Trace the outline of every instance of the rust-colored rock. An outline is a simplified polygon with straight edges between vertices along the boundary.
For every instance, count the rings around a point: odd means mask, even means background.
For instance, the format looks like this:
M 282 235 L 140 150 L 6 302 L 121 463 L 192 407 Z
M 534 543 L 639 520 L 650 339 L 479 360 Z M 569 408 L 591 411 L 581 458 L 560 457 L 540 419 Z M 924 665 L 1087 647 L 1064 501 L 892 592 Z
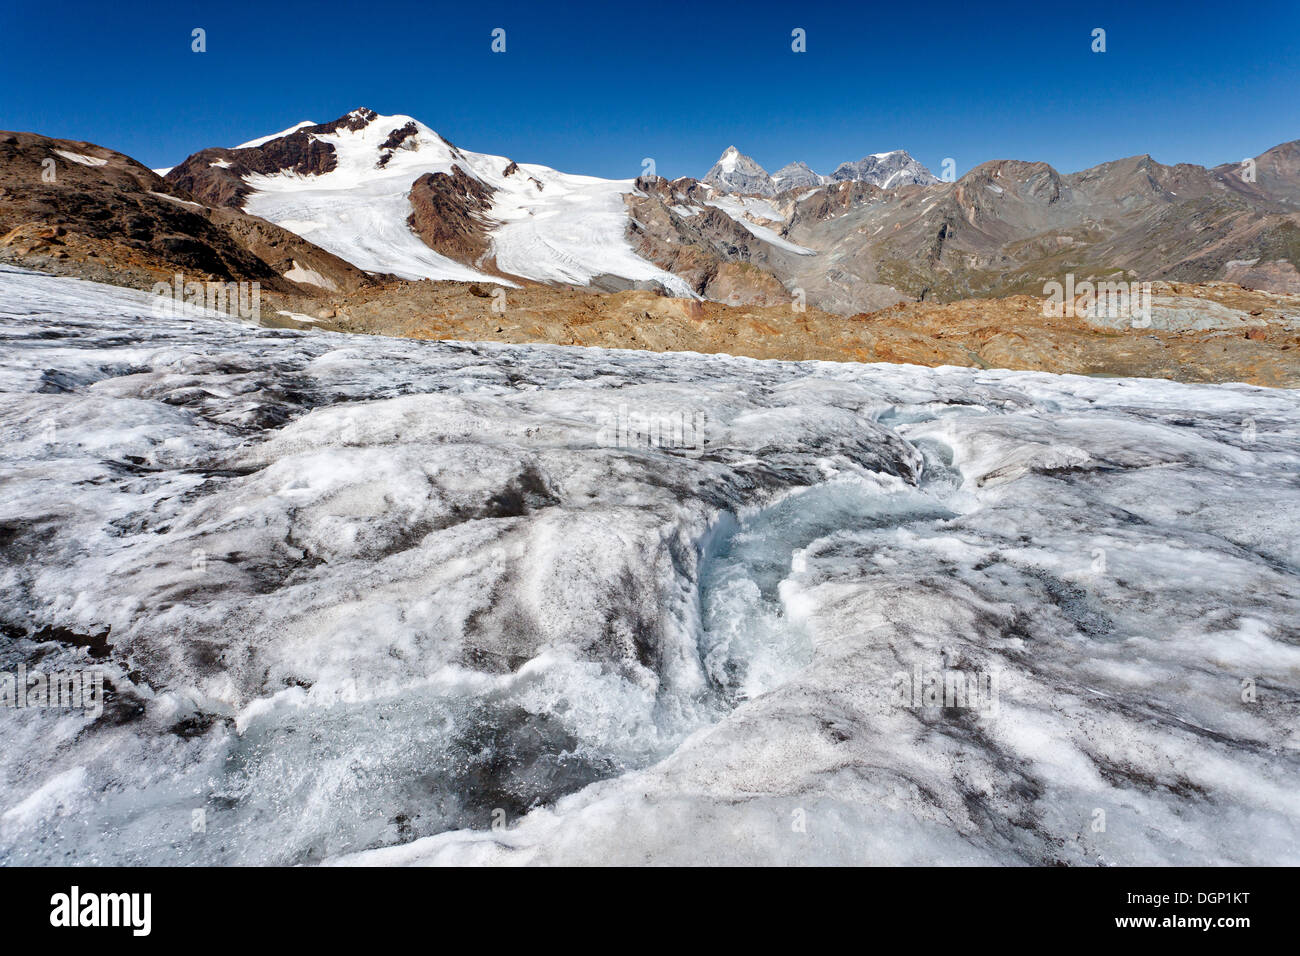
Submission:
M 408 197 L 413 209 L 407 223 L 431 249 L 458 261 L 475 262 L 487 254 L 490 248 L 488 233 L 492 223 L 487 215 L 491 208 L 493 189 L 454 165 L 450 174 L 441 172 L 424 174 L 413 183 Z

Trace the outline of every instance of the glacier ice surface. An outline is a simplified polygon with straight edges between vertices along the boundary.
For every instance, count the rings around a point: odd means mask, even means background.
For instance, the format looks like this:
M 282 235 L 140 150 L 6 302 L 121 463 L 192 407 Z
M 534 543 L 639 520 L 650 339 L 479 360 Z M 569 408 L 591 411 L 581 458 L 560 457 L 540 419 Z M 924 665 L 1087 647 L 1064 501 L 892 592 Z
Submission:
M 756 361 L 725 356 L 400 340 L 261 328 L 196 313 L 159 319 L 145 294 L 0 267 L 0 670 L 102 668 L 110 687 L 103 713 L 13 708 L 1 712 L 0 863 L 1300 863 L 1299 399 L 1285 390 L 947 368 Z M 916 673 L 989 677 L 997 706 L 981 709 L 899 698 L 899 679 Z M 691 419 L 705 415 L 703 448 L 650 444 L 611 422 Z

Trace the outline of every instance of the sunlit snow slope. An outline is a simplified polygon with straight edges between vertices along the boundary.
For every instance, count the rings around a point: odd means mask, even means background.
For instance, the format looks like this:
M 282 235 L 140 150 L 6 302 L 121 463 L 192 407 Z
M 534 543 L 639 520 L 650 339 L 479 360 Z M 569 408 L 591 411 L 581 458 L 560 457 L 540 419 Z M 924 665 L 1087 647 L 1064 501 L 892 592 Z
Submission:
M 0 712 L 0 863 L 1213 863 L 1300 863 L 1300 479 L 1300 397 L 1290 391 L 958 369 L 752 361 L 719 356 L 425 342 L 265 329 L 205 317 L 154 319 L 145 294 L 0 268 L 0 671 L 102 668 L 113 688 L 103 715 L 13 707 Z M 996 678 L 990 708 L 899 697 L 898 678 L 915 672 Z M 672 448 L 636 441 L 632 416 L 705 426 Z
M 376 116 L 358 131 L 344 128 L 317 138 L 334 146 L 338 167 L 321 175 L 302 175 L 292 172 L 248 175 L 246 182 L 255 189 L 244 204 L 247 211 L 281 225 L 365 270 L 392 273 L 407 279 L 502 280 L 431 250 L 409 227 L 411 184 L 424 173 L 450 172 L 454 165 L 493 189 L 491 250 L 501 272 L 542 282 L 584 284 L 599 275 L 658 281 L 675 294 L 691 294 L 682 279 L 636 256 L 624 236 L 628 220 L 622 197 L 634 188 L 634 179 L 616 181 L 562 173 L 540 165 L 519 164 L 509 176 L 510 159 L 460 150 L 410 116 Z M 386 139 L 408 124 L 415 124 L 416 134 L 405 139 L 382 167 L 378 166 Z

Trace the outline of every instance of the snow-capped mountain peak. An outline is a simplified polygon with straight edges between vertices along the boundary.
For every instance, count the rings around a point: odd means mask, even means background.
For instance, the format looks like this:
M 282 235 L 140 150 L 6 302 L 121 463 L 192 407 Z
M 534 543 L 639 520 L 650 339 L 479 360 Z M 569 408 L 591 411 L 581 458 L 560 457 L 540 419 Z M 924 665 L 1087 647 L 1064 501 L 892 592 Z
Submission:
M 829 177 L 830 181 L 862 181 L 887 189 L 904 185 L 930 185 L 941 181 L 903 149 L 881 153 L 871 154 L 856 162 L 842 163 Z
M 868 155 L 859 161 L 842 163 L 830 176 L 818 174 L 802 161 L 791 162 L 770 176 L 756 161 L 742 153 L 733 145 L 728 147 L 703 180 L 707 184 L 728 193 L 769 197 L 789 189 L 815 187 L 838 181 L 863 181 L 885 189 L 911 184 L 929 185 L 940 181 L 929 170 L 901 149 Z
M 628 221 L 623 195 L 634 190 L 634 180 L 609 180 L 563 173 L 550 168 L 460 149 L 423 123 L 405 114 L 383 115 L 362 107 L 326 125 L 301 124 L 233 149 L 204 149 L 178 167 L 172 179 L 197 195 L 227 202 L 290 230 L 366 271 L 413 279 L 483 280 L 514 286 L 513 278 L 584 286 L 602 275 L 634 282 L 656 282 L 679 296 L 693 294 L 684 280 L 636 255 L 625 237 Z
M 761 165 L 751 158 L 743 154 L 734 145 L 727 148 L 702 181 L 726 192 L 765 196 L 775 195 L 777 191 L 771 177 Z
M 772 175 L 773 182 L 778 191 L 784 191 L 788 189 L 814 187 L 822 185 L 828 181 L 826 177 L 819 175 L 806 164 L 801 161 L 797 161 L 786 165 Z
M 263 145 L 273 140 L 285 137 L 304 128 L 319 125 L 313 120 L 304 120 L 285 130 L 242 143 L 233 148 L 238 149 L 255 148 Z

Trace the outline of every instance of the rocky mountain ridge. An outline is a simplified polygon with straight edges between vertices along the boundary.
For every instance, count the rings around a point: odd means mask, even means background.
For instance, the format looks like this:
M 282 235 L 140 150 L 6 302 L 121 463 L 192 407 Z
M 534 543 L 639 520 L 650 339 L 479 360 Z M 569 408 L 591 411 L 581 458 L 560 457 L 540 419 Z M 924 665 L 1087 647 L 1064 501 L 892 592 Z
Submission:
M 355 289 L 385 277 L 490 282 L 509 288 L 535 283 L 609 291 L 637 288 L 740 305 L 811 307 L 851 316 L 908 301 L 936 302 L 1042 293 L 1049 283 L 1066 281 L 1227 281 L 1270 292 L 1300 292 L 1300 142 L 1282 144 L 1244 164 L 1168 166 L 1144 154 L 1064 175 L 1044 163 L 995 159 L 950 182 L 938 182 L 903 151 L 875 154 L 823 178 L 803 164 L 790 164 L 773 177 L 732 147 L 706 178 L 599 180 L 460 149 L 411 117 L 382 115 L 363 107 L 330 123 L 300 126 L 235 147 L 202 149 L 162 178 L 111 149 L 23 134 L 1 134 L 7 174 L 0 184 L 0 235 L 8 256 L 56 265 L 66 237 L 37 233 L 61 228 L 100 254 L 143 269 L 140 280 L 171 269 L 256 279 L 292 295 Z M 59 185 L 41 183 L 42 162 L 58 163 Z
M 903 149 L 869 155 L 855 162 L 843 162 L 829 175 L 818 174 L 802 161 L 793 161 L 772 174 L 751 158 L 731 145 L 709 171 L 702 181 L 724 192 L 765 197 L 775 196 L 792 189 L 803 189 L 844 181 L 866 182 L 883 189 L 904 185 L 929 185 L 941 181 Z

